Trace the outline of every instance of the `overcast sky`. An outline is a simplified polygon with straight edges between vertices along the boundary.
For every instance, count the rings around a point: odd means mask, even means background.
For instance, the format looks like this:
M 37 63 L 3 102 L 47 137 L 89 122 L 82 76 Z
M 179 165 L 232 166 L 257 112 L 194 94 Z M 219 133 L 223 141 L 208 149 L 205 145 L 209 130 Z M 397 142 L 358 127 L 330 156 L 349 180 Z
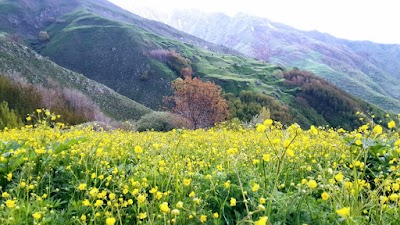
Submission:
M 126 9 L 131 10 L 138 6 L 145 6 L 160 10 L 166 11 L 174 9 L 197 9 L 209 12 L 222 12 L 231 15 L 242 12 L 271 19 L 272 21 L 279 22 L 304 30 L 317 30 L 323 32 L 329 33 L 335 36 L 352 40 L 368 40 L 380 43 L 395 43 L 400 44 L 400 12 L 399 1 L 395 0 L 286 0 L 191 0 L 108 0 Z

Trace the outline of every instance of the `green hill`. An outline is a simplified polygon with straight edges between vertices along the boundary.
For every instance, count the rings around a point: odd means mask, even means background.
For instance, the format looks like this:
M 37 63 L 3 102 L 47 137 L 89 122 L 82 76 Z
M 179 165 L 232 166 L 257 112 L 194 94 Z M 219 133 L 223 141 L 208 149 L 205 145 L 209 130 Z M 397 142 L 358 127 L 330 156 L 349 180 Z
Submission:
M 121 94 L 129 97 L 154 109 L 158 109 L 161 103 L 162 97 L 171 94 L 170 87 L 170 82 L 176 78 L 175 74 L 165 65 L 152 58 L 148 54 L 150 49 L 161 49 L 162 39 L 138 27 L 109 20 L 84 10 L 80 10 L 62 17 L 62 21 L 49 26 L 47 30 L 51 38 L 48 42 L 39 45 L 39 53 L 48 57 L 55 62 L 65 67 L 83 74 L 88 77 L 106 85 Z
M 8 42 L 4 36 L 0 38 L 0 73 L 14 79 L 22 79 L 27 82 L 36 85 L 41 85 L 46 88 L 57 87 L 67 88 L 73 91 L 75 90 L 82 93 L 90 98 L 100 109 L 103 113 L 112 118 L 120 120 L 134 119 L 138 119 L 143 115 L 152 111 L 150 109 L 132 100 L 117 93 L 105 86 L 76 73 L 61 67 L 49 60 L 39 55 L 31 49 L 17 43 L 9 41 Z
M 400 66 L 398 62 L 400 54 L 400 45 L 390 45 L 380 44 L 364 41 L 348 41 L 315 31 L 309 32 L 301 31 L 285 25 L 271 21 L 265 18 L 261 18 L 243 14 L 238 14 L 232 17 L 219 13 L 204 13 L 193 10 L 179 10 L 168 15 L 160 14 L 153 10 L 137 8 L 138 12 L 146 15 L 208 41 L 235 49 L 248 56 L 310 71 L 322 78 L 331 82 L 340 88 L 366 101 L 385 109 L 400 113 Z

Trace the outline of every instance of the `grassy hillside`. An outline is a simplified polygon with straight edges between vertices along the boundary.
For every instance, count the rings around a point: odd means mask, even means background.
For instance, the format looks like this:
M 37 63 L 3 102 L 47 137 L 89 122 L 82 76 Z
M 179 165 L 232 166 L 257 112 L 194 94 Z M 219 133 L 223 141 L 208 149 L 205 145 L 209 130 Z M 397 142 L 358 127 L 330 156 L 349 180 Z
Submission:
M 49 27 L 47 30 L 51 38 L 49 42 L 40 45 L 39 53 L 50 58 L 57 63 L 65 67 L 83 74 L 88 77 L 106 85 L 121 94 L 129 97 L 139 102 L 156 109 L 160 107 L 162 97 L 171 94 L 170 87 L 170 82 L 176 77 L 170 69 L 165 65 L 158 62 L 147 55 L 149 49 L 156 49 L 160 48 L 155 41 L 153 35 L 138 27 L 111 21 L 84 10 L 79 10 L 62 18 L 62 22 L 58 22 Z M 157 41 L 162 41 L 159 37 Z
M 155 50 L 174 50 L 185 58 L 189 60 L 195 76 L 214 81 L 222 86 L 225 91 L 238 94 L 242 90 L 249 90 L 262 91 L 269 95 L 279 91 L 275 85 L 280 78 L 274 76 L 280 74 L 282 68 L 261 61 L 229 55 L 223 55 L 198 48 L 191 45 L 162 37 L 136 26 L 109 20 L 85 10 L 78 10 L 62 18 L 62 22 L 58 22 L 48 27 L 47 31 L 51 37 L 49 41 L 44 43 L 37 43 L 36 47 L 40 54 L 48 57 L 59 64 L 79 72 L 90 78 L 105 84 L 118 92 L 155 109 L 161 105 L 163 96 L 171 94 L 169 83 L 180 75 L 167 63 L 156 59 L 150 53 Z
M 369 42 L 355 42 L 343 40 L 316 32 L 303 32 L 287 26 L 265 19 L 242 14 L 231 17 L 221 14 L 208 14 L 195 11 L 178 11 L 167 17 L 158 17 L 157 12 L 151 11 L 152 17 L 179 29 L 214 43 L 228 46 L 243 53 L 248 56 L 310 71 L 350 93 L 382 108 L 396 112 L 400 112 L 400 76 L 398 58 L 400 54 L 400 46 L 394 45 L 382 45 Z
M 133 24 L 144 29 L 149 30 L 156 34 L 180 41 L 192 44 L 196 46 L 209 49 L 217 52 L 241 55 L 241 53 L 221 45 L 216 45 L 199 38 L 175 29 L 165 24 L 143 18 L 122 9 L 106 0 L 42 0 L 38 1 L 24 0 L 0 0 L 0 30 L 7 32 L 19 38 L 37 38 L 39 32 L 45 29 L 54 22 L 62 22 L 61 17 L 76 10 L 86 9 L 96 14 L 108 19 Z
M 7 41 L 4 37 L 0 37 L 0 73 L 13 78 L 21 78 L 32 84 L 41 85 L 48 87 L 56 85 L 64 88 L 68 88 L 74 90 L 78 90 L 86 95 L 98 105 L 103 113 L 112 118 L 121 120 L 132 119 L 138 119 L 145 114 L 152 111 L 128 98 L 118 94 L 109 88 L 83 76 L 61 67 L 39 55 L 35 52 L 26 47 L 14 42 Z
M 54 23 L 46 29 L 51 39 L 47 42 L 37 42 L 36 48 L 40 54 L 48 57 L 57 63 L 80 73 L 104 84 L 122 94 L 154 109 L 158 109 L 162 104 L 163 96 L 171 94 L 170 82 L 180 76 L 179 72 L 183 64 L 189 64 L 193 71 L 193 75 L 216 82 L 228 93 L 232 93 L 237 96 L 244 90 L 271 96 L 275 100 L 269 102 L 266 107 L 276 109 L 274 119 L 281 120 L 286 123 L 296 122 L 304 126 L 310 126 L 312 122 L 320 125 L 329 124 L 349 129 L 359 126 L 356 118 L 350 122 L 356 111 L 370 112 L 372 110 L 370 106 L 358 103 L 342 109 L 343 113 L 331 119 L 331 115 L 322 109 L 313 108 L 313 105 L 299 101 L 296 90 L 303 91 L 300 86 L 296 88 L 287 86 L 283 75 L 286 69 L 266 62 L 248 58 L 211 52 L 191 45 L 166 38 L 155 34 L 138 26 L 110 20 L 86 10 L 79 10 L 61 17 L 61 22 Z M 183 59 L 168 58 L 161 60 L 154 55 L 155 51 L 167 52 L 174 51 Z M 319 96 L 317 101 L 330 102 L 323 96 Z M 258 113 L 253 110 L 250 116 Z M 338 95 L 339 100 L 344 96 Z

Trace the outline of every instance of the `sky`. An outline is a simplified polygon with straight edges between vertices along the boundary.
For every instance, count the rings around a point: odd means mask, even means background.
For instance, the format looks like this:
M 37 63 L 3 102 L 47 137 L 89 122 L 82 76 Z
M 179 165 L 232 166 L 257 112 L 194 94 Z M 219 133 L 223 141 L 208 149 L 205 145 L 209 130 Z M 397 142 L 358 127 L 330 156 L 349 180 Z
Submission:
M 367 40 L 379 43 L 396 44 L 400 44 L 400 9 L 396 0 L 287 0 L 180 0 L 108 0 L 123 8 L 133 11 L 135 7 L 141 6 L 153 8 L 162 11 L 169 11 L 175 9 L 197 9 L 207 12 L 222 12 L 232 16 L 237 13 L 241 12 L 269 19 L 275 22 L 279 22 L 302 30 L 317 30 L 321 32 L 328 33 L 337 37 L 352 40 Z

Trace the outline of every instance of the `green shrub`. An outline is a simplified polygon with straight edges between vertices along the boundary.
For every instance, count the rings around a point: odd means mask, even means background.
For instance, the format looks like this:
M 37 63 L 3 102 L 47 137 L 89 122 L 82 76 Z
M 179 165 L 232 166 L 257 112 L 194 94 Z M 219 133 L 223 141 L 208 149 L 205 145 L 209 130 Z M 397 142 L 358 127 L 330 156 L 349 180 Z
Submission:
M 2 131 L 5 127 L 9 128 L 13 128 L 22 126 L 23 124 L 21 119 L 14 110 L 9 108 L 8 105 L 9 104 L 5 101 L 3 101 L 0 105 L 0 128 Z
M 36 86 L 28 83 L 22 80 L 13 80 L 0 74 L 0 102 L 5 101 L 8 103 L 8 108 L 13 109 L 18 117 L 24 119 L 29 114 L 33 112 L 37 109 L 46 108 L 57 114 L 61 115 L 60 123 L 61 122 L 71 125 L 74 125 L 90 121 L 100 121 L 107 122 L 108 118 L 102 113 L 98 105 L 97 105 L 87 96 L 81 92 L 75 89 L 63 88 L 55 84 L 50 87 Z
M 0 102 L 6 101 L 8 104 L 8 108 L 15 110 L 15 114 L 16 112 L 20 118 L 25 118 L 27 114 L 37 109 L 42 107 L 42 97 L 38 91 L 31 85 L 25 84 L 22 82 L 17 82 L 12 80 L 6 76 L 0 75 Z
M 293 120 L 293 118 L 289 111 L 289 108 L 279 102 L 274 98 L 270 96 L 260 93 L 248 91 L 241 91 L 239 95 L 237 96 L 231 93 L 225 94 L 225 99 L 228 101 L 230 113 L 231 118 L 237 118 L 244 122 L 249 122 L 255 119 L 256 115 L 265 114 L 263 117 L 270 117 L 272 120 L 280 121 L 284 124 L 290 124 Z M 265 111 L 263 113 L 263 107 L 265 107 Z M 263 118 L 259 120 L 263 122 Z
M 179 128 L 183 128 L 188 127 L 189 123 L 186 119 L 174 114 L 167 112 L 152 112 L 152 113 L 144 115 L 136 124 L 136 130 L 140 132 L 148 130 L 161 131 L 169 131 L 173 129 Z

